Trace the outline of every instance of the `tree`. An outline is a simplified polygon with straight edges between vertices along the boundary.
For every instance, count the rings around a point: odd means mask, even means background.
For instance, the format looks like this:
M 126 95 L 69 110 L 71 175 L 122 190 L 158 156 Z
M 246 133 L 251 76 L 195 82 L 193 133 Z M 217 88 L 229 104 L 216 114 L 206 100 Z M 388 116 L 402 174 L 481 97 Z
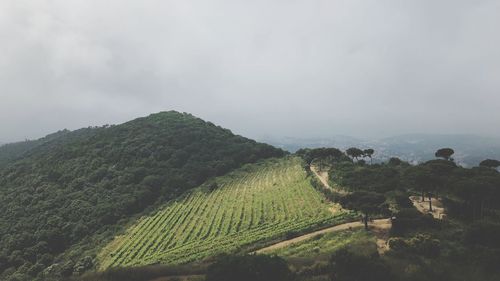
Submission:
M 500 167 L 500 161 L 491 159 L 487 159 L 478 164 L 482 167 L 493 168 L 497 169 L 496 168 Z
M 458 167 L 454 162 L 437 159 L 438 160 L 433 160 L 429 161 L 424 164 L 428 169 L 429 175 L 430 176 L 429 181 L 429 187 L 430 191 L 435 192 L 435 197 L 439 198 L 438 196 L 439 192 L 444 190 L 449 180 L 452 176 L 453 171 Z
M 352 158 L 354 161 L 354 159 L 358 160 L 359 157 L 363 156 L 363 150 L 362 150 L 358 148 L 352 147 L 346 150 L 346 154 Z
M 369 157 L 370 159 L 370 163 L 372 163 L 372 157 L 375 151 L 373 150 L 375 149 L 370 149 L 372 148 L 363 150 L 363 154 L 365 157 Z
M 388 162 L 389 165 L 394 166 L 398 166 L 404 163 L 403 162 L 401 159 L 400 159 L 396 157 L 391 157 Z
M 468 176 L 468 178 L 462 179 L 456 183 L 455 191 L 457 196 L 465 201 L 468 207 L 466 209 L 470 211 L 470 216 L 473 221 L 477 219 L 483 219 L 485 212 L 494 201 L 498 194 L 498 187 L 500 183 L 499 177 L 497 175 L 498 173 L 489 169 L 483 168 L 475 168 Z
M 444 148 L 437 150 L 435 154 L 436 157 L 445 159 L 446 160 L 451 161 L 449 160 L 453 161 L 454 160 L 450 157 L 454 154 L 454 150 L 450 148 Z
M 382 213 L 387 211 L 387 207 L 384 203 L 386 200 L 385 196 L 379 193 L 362 191 L 358 191 L 347 195 L 341 199 L 341 203 L 345 208 L 355 210 L 361 212 L 363 215 L 363 222 L 367 231 L 368 229 L 368 223 L 371 214 Z
M 296 154 L 302 157 L 305 161 L 307 165 L 311 165 L 313 161 L 319 159 L 319 160 L 336 161 L 342 160 L 345 156 L 343 152 L 336 148 L 317 148 L 313 149 L 301 149 L 296 152 Z
M 427 191 L 428 193 L 429 189 L 429 184 L 430 172 L 428 168 L 429 167 L 421 166 L 416 166 L 409 170 L 409 175 L 407 175 L 407 177 L 415 188 L 421 192 L 421 202 L 425 201 L 425 196 Z

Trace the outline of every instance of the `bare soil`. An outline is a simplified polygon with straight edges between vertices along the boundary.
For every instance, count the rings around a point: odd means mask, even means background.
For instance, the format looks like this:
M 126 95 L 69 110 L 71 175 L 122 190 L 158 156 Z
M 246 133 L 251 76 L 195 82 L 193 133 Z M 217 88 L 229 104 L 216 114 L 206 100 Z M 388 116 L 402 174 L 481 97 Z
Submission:
M 425 197 L 423 202 L 421 196 L 411 196 L 409 199 L 411 200 L 413 204 L 421 213 L 426 214 L 430 214 L 436 219 L 444 219 L 446 216 L 445 210 L 442 204 L 438 199 L 434 198 L 432 198 L 432 211 L 433 212 L 429 211 L 429 199 Z
M 254 253 L 264 253 L 289 246 L 312 238 L 318 235 L 332 232 L 336 232 L 351 229 L 359 228 L 364 227 L 363 223 L 359 221 L 342 224 L 321 230 L 312 232 L 298 237 L 283 241 L 256 251 Z M 388 236 L 388 231 L 391 227 L 391 223 L 389 219 L 380 219 L 378 220 L 374 220 L 369 226 L 369 230 L 373 231 L 374 234 L 377 238 L 377 244 L 379 249 L 379 253 L 387 250 L 386 244 Z
M 320 170 L 315 166 L 311 166 L 310 169 L 321 182 L 324 186 L 326 188 L 331 190 L 335 192 L 343 195 L 348 194 L 348 192 L 344 190 L 337 188 L 332 187 L 329 183 L 329 175 L 327 171 L 324 171 Z

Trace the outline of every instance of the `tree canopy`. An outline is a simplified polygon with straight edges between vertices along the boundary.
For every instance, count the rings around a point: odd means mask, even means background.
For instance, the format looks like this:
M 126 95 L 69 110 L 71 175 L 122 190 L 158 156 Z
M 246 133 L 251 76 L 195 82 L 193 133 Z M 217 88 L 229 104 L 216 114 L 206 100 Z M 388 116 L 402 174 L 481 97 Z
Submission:
M 79 259 L 86 250 L 96 248 L 96 242 L 89 238 L 98 234 L 104 237 L 112 237 L 117 228 L 116 223 L 144 210 L 149 206 L 175 198 L 183 192 L 200 184 L 211 177 L 224 174 L 247 163 L 270 157 L 279 157 L 285 155 L 282 150 L 235 135 L 227 130 L 188 114 L 175 112 L 163 112 L 115 126 L 95 127 L 69 132 L 24 151 L 19 159 L 11 162 L 0 170 L 0 275 L 0 280 L 12 275 L 26 275 L 28 280 L 34 280 L 42 275 L 42 271 L 55 262 L 62 266 L 60 270 L 70 274 L 92 265 L 92 259 Z M 71 260 L 61 260 L 60 255 L 78 243 Z
M 387 211 L 387 207 L 383 204 L 386 200 L 385 196 L 382 194 L 374 192 L 361 191 L 357 191 L 347 195 L 341 199 L 342 205 L 346 208 L 358 211 L 364 213 L 364 219 L 365 229 L 369 229 L 368 228 L 369 215 L 379 213 L 383 213 Z
M 485 159 L 487 160 L 483 160 L 479 165 L 483 167 L 493 168 L 497 168 L 500 167 L 500 161 L 491 159 Z
M 358 158 L 363 156 L 364 154 L 363 150 L 359 149 L 360 148 L 351 147 L 346 150 L 346 154 L 352 158 L 357 160 Z
M 452 160 L 451 157 L 454 153 L 455 153 L 453 149 L 449 148 L 443 148 L 436 151 L 435 156 L 439 158 L 444 158 L 446 160 Z

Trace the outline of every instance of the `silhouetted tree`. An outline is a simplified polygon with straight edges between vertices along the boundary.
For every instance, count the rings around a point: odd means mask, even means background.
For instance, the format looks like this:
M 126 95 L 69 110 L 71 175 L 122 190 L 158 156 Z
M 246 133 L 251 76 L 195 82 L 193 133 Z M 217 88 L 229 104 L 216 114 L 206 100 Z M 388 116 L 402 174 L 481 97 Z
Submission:
M 370 149 L 372 148 L 363 150 L 363 154 L 365 157 L 369 157 L 370 159 L 370 163 L 372 163 L 372 157 L 375 151 L 373 150 L 375 149 Z
M 435 154 L 436 157 L 445 159 L 446 160 L 454 160 L 450 157 L 454 154 L 454 150 L 450 148 L 443 148 L 438 150 L 437 150 Z
M 358 158 L 363 156 L 363 150 L 359 149 L 359 148 L 352 147 L 346 150 L 346 154 L 352 158 L 354 161 L 354 159 L 358 160 Z
M 496 168 L 500 167 L 500 161 L 491 159 L 487 159 L 483 161 L 479 164 L 482 167 L 492 168 Z
M 341 203 L 345 208 L 355 210 L 363 213 L 363 220 L 366 230 L 368 230 L 368 223 L 371 214 L 382 213 L 387 211 L 387 207 L 384 203 L 386 199 L 384 195 L 374 192 L 358 191 L 347 195 L 341 199 Z

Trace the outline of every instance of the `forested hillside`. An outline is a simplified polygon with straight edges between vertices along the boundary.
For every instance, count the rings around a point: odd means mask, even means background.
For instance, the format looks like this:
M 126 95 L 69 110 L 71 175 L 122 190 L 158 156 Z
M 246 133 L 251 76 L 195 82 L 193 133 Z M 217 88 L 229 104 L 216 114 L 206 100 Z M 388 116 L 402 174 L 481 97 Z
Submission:
M 184 113 L 164 112 L 131 121 L 122 125 L 87 128 L 65 133 L 58 137 L 38 144 L 17 154 L 21 158 L 0 168 L 0 280 L 35 280 L 55 271 L 68 275 L 92 265 L 88 259 L 60 261 L 59 256 L 72 246 L 83 241 L 90 241 L 89 237 L 98 233 L 107 233 L 111 236 L 115 230 L 112 226 L 122 219 L 142 211 L 149 206 L 174 198 L 183 192 L 202 183 L 208 178 L 223 174 L 245 164 L 265 158 L 283 156 L 283 151 L 233 134 L 227 130 Z
M 28 140 L 19 142 L 4 144 L 0 144 L 0 167 L 5 165 L 12 161 L 22 158 L 23 155 L 29 151 L 45 143 L 64 135 L 70 131 L 67 130 L 62 130 L 55 133 L 48 135 L 45 137 L 35 140 Z

